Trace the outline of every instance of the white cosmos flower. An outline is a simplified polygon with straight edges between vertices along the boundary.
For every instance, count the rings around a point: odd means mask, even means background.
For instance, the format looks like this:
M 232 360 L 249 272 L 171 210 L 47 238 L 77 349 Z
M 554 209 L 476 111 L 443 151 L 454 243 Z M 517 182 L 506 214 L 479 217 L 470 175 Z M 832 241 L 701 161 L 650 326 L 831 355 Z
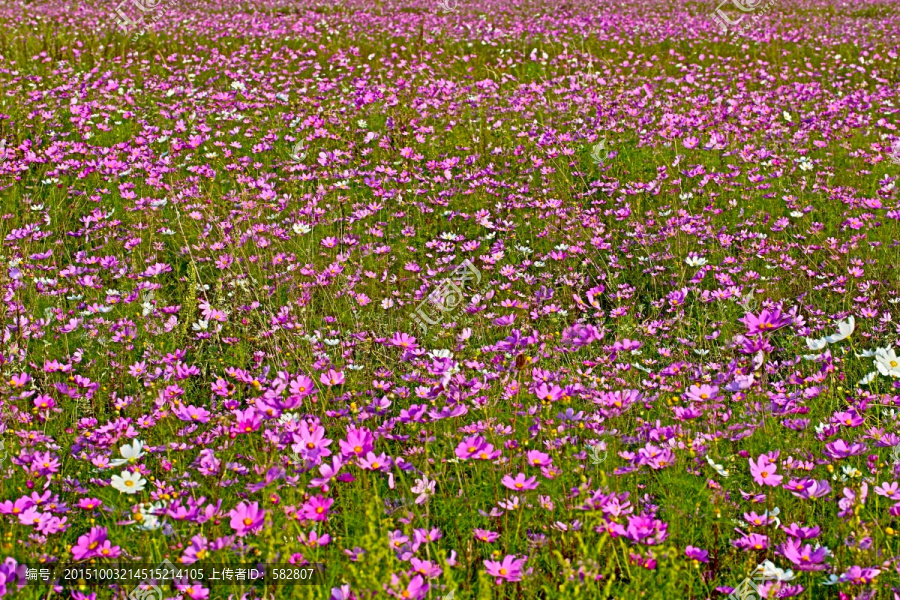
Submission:
M 721 476 L 725 478 L 729 477 L 730 473 L 729 471 L 725 469 L 722 465 L 717 464 L 707 455 L 706 459 L 709 465 Z
M 806 342 L 807 346 L 813 351 L 818 351 L 824 349 L 828 345 L 828 341 L 824 338 L 816 339 L 807 337 Z
M 877 374 L 874 370 L 873 372 L 868 373 L 865 377 L 858 382 L 858 385 L 867 385 L 873 381 Z
M 778 568 L 770 561 L 767 560 L 758 566 L 758 571 L 766 580 L 770 580 L 774 579 L 780 582 L 790 581 L 795 578 L 792 570 L 783 570 Z
M 832 344 L 843 340 L 851 336 L 855 329 L 855 320 L 854 316 L 850 316 L 846 321 L 840 321 L 837 323 L 838 329 L 838 333 L 830 335 L 825 338 L 827 342 Z
M 160 501 L 156 503 L 139 505 L 138 511 L 141 516 L 141 518 L 137 526 L 139 529 L 151 531 L 154 530 L 159 529 L 161 525 L 160 518 L 154 513 L 161 510 L 164 506 Z
M 875 366 L 883 375 L 895 378 L 900 378 L 900 362 L 893 347 L 886 349 L 878 349 L 875 356 Z
M 143 450 L 144 444 L 141 440 L 136 440 L 131 444 L 126 444 L 120 447 L 121 459 L 115 459 L 109 462 L 110 466 L 117 467 L 129 463 L 134 463 L 144 455 Z
M 311 227 L 310 227 L 304 223 L 296 223 L 292 226 L 292 230 L 299 235 L 303 235 L 311 231 Z
M 428 479 L 427 475 L 420 479 L 415 479 L 416 485 L 411 488 L 412 493 L 419 494 L 415 501 L 416 504 L 421 504 L 428 500 L 429 497 L 434 494 L 436 482 Z
M 124 471 L 119 475 L 113 475 L 111 479 L 111 486 L 122 493 L 131 494 L 135 494 L 141 492 L 144 488 L 147 482 L 139 473 L 133 473 L 128 471 Z
M 685 262 L 688 266 L 695 267 L 700 267 L 706 265 L 708 261 L 704 258 L 692 255 L 693 256 L 688 256 Z

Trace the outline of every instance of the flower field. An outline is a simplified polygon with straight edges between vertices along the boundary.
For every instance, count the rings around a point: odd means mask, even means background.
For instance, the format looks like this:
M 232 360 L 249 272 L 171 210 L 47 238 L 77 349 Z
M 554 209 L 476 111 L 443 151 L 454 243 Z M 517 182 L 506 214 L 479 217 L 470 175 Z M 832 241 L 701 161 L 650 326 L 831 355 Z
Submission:
M 0 4 L 0 295 L 0 597 L 34 599 L 536 599 L 900 599 L 900 13 L 893 0 L 731 0 L 718 6 L 691 1 L 481 0 L 235 0 L 31 1 Z M 215 566 L 243 575 L 212 582 Z M 243 578 L 247 566 L 260 567 L 265 579 Z

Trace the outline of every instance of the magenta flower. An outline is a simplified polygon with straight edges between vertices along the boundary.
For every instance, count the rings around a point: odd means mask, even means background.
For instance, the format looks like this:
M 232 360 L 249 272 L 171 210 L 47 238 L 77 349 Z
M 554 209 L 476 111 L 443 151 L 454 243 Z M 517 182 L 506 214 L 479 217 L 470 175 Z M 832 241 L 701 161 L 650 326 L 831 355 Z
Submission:
M 495 577 L 498 585 L 505 581 L 516 582 L 521 580 L 522 570 L 527 560 L 527 556 L 521 559 L 517 559 L 515 555 L 507 555 L 501 562 L 485 560 L 484 563 L 488 574 Z
M 325 437 L 325 428 L 315 423 L 308 423 L 304 421 L 300 425 L 294 436 L 295 443 L 291 446 L 293 450 L 301 455 L 304 459 L 311 460 L 317 463 L 322 459 L 331 456 L 331 452 L 327 447 L 331 444 L 333 440 Z
M 210 411 L 204 408 L 191 405 L 186 406 L 181 406 L 172 412 L 179 418 L 184 421 L 200 423 L 208 423 L 210 419 L 211 415 Z
M 825 547 L 820 547 L 813 549 L 810 544 L 806 544 L 801 547 L 801 541 L 795 538 L 789 538 L 779 549 L 780 554 L 789 560 L 802 571 L 822 571 L 828 566 L 823 562 L 827 554 Z
M 782 314 L 779 308 L 763 309 L 758 316 L 748 313 L 741 320 L 747 328 L 749 334 L 757 334 L 768 333 L 790 324 L 793 320 L 790 316 Z
M 504 476 L 501 481 L 502 484 L 509 489 L 516 491 L 532 490 L 536 488 L 538 484 L 535 477 L 526 478 L 525 474 L 519 472 L 514 479 L 508 475 Z
M 796 497 L 804 499 L 819 498 L 831 493 L 831 486 L 827 480 L 817 481 L 809 478 L 800 480 L 792 479 L 786 484 L 783 487 L 792 493 Z
M 749 461 L 751 474 L 758 485 L 779 486 L 784 478 L 780 475 L 776 474 L 777 466 L 767 455 L 761 455 L 755 463 L 751 458 Z
M 300 514 L 305 518 L 309 520 L 319 521 L 323 521 L 327 520 L 328 512 L 334 500 L 330 498 L 325 498 L 321 496 L 313 496 L 301 507 Z
M 11 590 L 14 583 L 17 589 L 20 590 L 26 585 L 26 575 L 27 568 L 25 564 L 19 564 L 14 558 L 8 557 L 0 564 L 0 598 L 4 597 Z
M 869 568 L 865 568 L 858 566 L 853 566 L 839 577 L 839 581 L 844 582 L 848 582 L 855 585 L 863 585 L 871 583 L 878 575 L 882 571 L 879 569 Z
M 242 537 L 255 532 L 262 528 L 265 520 L 266 511 L 260 508 L 258 502 L 248 503 L 242 501 L 231 511 L 227 514 L 231 517 L 230 524 L 238 536 Z
M 526 453 L 527 463 L 531 466 L 541 467 L 548 466 L 552 463 L 552 459 L 545 453 L 535 450 L 531 450 Z
M 395 333 L 390 341 L 391 345 L 406 349 L 414 349 L 418 347 L 418 345 L 415 337 L 410 336 L 405 333 Z
M 369 430 L 364 428 L 358 429 L 352 426 L 348 428 L 346 440 L 340 440 L 339 444 L 342 456 L 349 457 L 354 455 L 358 457 L 364 455 L 374 449 L 374 438 Z
M 492 543 L 498 539 L 499 539 L 499 534 L 495 532 L 490 531 L 476 528 L 474 531 L 474 537 L 480 541 L 487 543 Z
M 366 457 L 357 459 L 360 467 L 365 470 L 382 471 L 389 471 L 392 464 L 392 459 L 383 453 L 376 455 L 372 452 L 369 452 Z
M 417 600 L 425 597 L 428 592 L 429 586 L 421 575 L 415 575 L 403 591 L 399 593 L 399 598 Z
M 343 373 L 339 372 L 334 369 L 330 369 L 327 373 L 323 373 L 320 377 L 320 381 L 326 386 L 331 387 L 342 385 L 345 381 Z
M 867 449 L 866 445 L 862 443 L 855 443 L 847 444 L 842 438 L 835 441 L 828 443 L 825 448 L 825 454 L 831 458 L 837 460 L 861 454 Z
M 716 401 L 718 398 L 719 387 L 704 384 L 698 385 L 695 384 L 691 386 L 685 396 L 689 400 L 697 402 Z
M 762 550 L 768 548 L 768 537 L 764 535 L 753 533 L 754 534 L 744 535 L 743 537 L 733 541 L 732 545 L 742 550 Z
M 668 524 L 650 515 L 628 515 L 628 525 L 624 533 L 624 537 L 634 542 L 640 543 L 648 546 L 657 545 L 665 541 L 668 536 L 667 530 Z
M 501 455 L 500 451 L 495 451 L 493 445 L 487 443 L 483 437 L 479 436 L 470 436 L 462 440 L 457 446 L 455 450 L 456 457 L 462 459 L 470 459 L 493 460 L 497 458 Z
M 306 397 L 315 392 L 315 385 L 312 379 L 304 375 L 300 375 L 292 380 L 289 385 L 289 391 L 291 396 L 295 396 L 301 399 Z
M 698 561 L 698 562 L 707 563 L 709 562 L 709 555 L 708 551 L 688 545 L 685 550 L 685 555 L 690 559 Z
M 101 548 L 107 548 L 118 555 L 119 547 L 103 546 L 107 539 L 107 530 L 103 527 L 92 527 L 89 532 L 79 537 L 76 543 L 71 549 L 74 560 L 83 560 L 100 556 Z
M 319 535 L 317 531 L 313 530 L 308 535 L 301 532 L 299 537 L 304 544 L 310 548 L 321 547 L 328 545 L 331 539 L 329 534 Z

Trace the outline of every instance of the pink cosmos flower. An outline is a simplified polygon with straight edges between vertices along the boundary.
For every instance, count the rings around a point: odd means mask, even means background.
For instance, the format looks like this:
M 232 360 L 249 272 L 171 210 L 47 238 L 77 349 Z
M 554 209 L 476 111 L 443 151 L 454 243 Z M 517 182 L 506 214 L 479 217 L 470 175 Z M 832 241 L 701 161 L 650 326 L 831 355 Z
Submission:
M 179 418 L 184 421 L 199 423 L 208 423 L 212 413 L 205 408 L 189 405 L 187 406 L 181 406 L 172 412 Z
M 71 549 L 74 560 L 81 560 L 100 556 L 101 547 L 106 548 L 117 556 L 119 551 L 119 547 L 103 546 L 107 539 L 107 532 L 105 527 L 93 527 L 89 532 L 79 537 L 76 543 Z
M 304 459 L 311 460 L 317 463 L 322 459 L 331 456 L 331 452 L 328 448 L 333 440 L 325 437 L 325 428 L 321 425 L 314 422 L 310 423 L 303 421 L 298 428 L 298 432 L 294 433 L 293 438 L 296 442 L 292 445 L 292 449 L 300 454 Z
M 79 500 L 78 505 L 79 509 L 91 511 L 90 510 L 98 509 L 102 506 L 103 502 L 101 500 L 94 498 L 84 498 Z
M 482 529 L 475 528 L 474 531 L 474 537 L 478 540 L 487 543 L 492 543 L 498 539 L 499 539 L 499 533 L 494 532 Z
M 751 474 L 758 485 L 777 486 L 782 484 L 783 476 L 776 474 L 777 466 L 767 455 L 761 455 L 755 463 L 751 458 L 749 461 Z
M 368 429 L 349 426 L 347 433 L 347 439 L 339 441 L 340 448 L 342 456 L 347 457 L 354 456 L 362 456 L 373 450 L 374 444 L 374 438 Z
M 820 571 L 825 569 L 828 565 L 823 562 L 826 556 L 826 549 L 823 547 L 819 547 L 814 550 L 810 544 L 806 544 L 801 547 L 801 541 L 795 538 L 789 538 L 779 549 L 779 553 L 789 560 L 802 571 Z
M 857 585 L 862 585 L 870 583 L 881 573 L 880 569 L 868 568 L 863 568 L 859 566 L 854 566 L 840 576 L 839 581 L 846 582 Z
M 739 539 L 733 541 L 732 545 L 742 550 L 762 550 L 768 548 L 768 537 L 764 535 L 755 533 L 746 535 Z
M 507 555 L 501 562 L 485 560 L 484 564 L 489 575 L 496 577 L 496 582 L 498 585 L 504 581 L 516 582 L 521 580 L 522 570 L 527 560 L 527 555 L 521 559 L 517 559 L 515 555 Z
M 494 450 L 493 446 L 480 436 L 470 436 L 462 440 L 457 446 L 455 450 L 455 454 L 457 458 L 464 459 L 472 458 L 486 460 L 492 460 L 500 456 L 500 452 Z
M 782 314 L 779 308 L 763 309 L 758 316 L 748 313 L 741 320 L 747 328 L 749 334 L 755 334 L 768 333 L 790 324 L 792 320 L 790 316 Z
M 398 594 L 398 597 L 405 599 L 418 600 L 426 597 L 428 592 L 429 586 L 421 575 L 415 575 L 410 581 L 406 588 Z
M 531 450 L 526 453 L 526 461 L 531 466 L 541 467 L 548 466 L 552 463 L 552 459 L 545 453 L 535 450 Z
M 260 508 L 258 502 L 248 503 L 242 501 L 231 511 L 227 514 L 231 517 L 230 524 L 238 536 L 242 537 L 255 532 L 262 528 L 265 520 L 266 511 Z
M 359 467 L 365 470 L 382 471 L 389 471 L 393 460 L 384 453 L 377 455 L 370 451 L 364 458 L 358 458 Z
M 685 550 L 685 555 L 690 559 L 698 561 L 698 562 L 707 563 L 709 562 L 709 555 L 708 551 L 688 545 Z
M 414 349 L 418 347 L 418 345 L 415 337 L 410 336 L 405 333 L 395 333 L 390 341 L 391 345 L 406 349 Z
M 323 373 L 320 377 L 320 381 L 326 386 L 331 387 L 342 385 L 345 381 L 343 373 L 335 370 L 336 369 L 330 369 L 327 373 Z
M 300 512 L 305 519 L 317 521 L 323 521 L 327 520 L 329 510 L 334 501 L 332 498 L 326 498 L 317 495 L 309 499 L 301 508 Z
M 319 467 L 319 472 L 322 477 L 315 477 L 310 480 L 309 487 L 321 487 L 325 493 L 329 490 L 328 482 L 337 475 L 344 464 L 343 460 L 339 457 L 333 457 L 331 463 L 323 462 Z
M 705 384 L 698 385 L 696 384 L 691 386 L 685 396 L 689 400 L 697 402 L 716 401 L 718 398 L 719 387 Z
M 315 391 L 315 385 L 312 379 L 304 375 L 300 375 L 289 382 L 289 390 L 291 395 L 300 397 L 301 399 L 311 394 Z
M 302 542 L 307 546 L 311 548 L 319 547 L 328 545 L 331 540 L 330 535 L 326 534 L 320 536 L 314 529 L 309 534 L 301 533 L 299 536 Z
M 516 491 L 522 491 L 535 489 L 538 485 L 535 477 L 526 478 L 525 474 L 519 472 L 514 479 L 508 475 L 504 476 L 501 481 L 502 484 L 509 489 Z

